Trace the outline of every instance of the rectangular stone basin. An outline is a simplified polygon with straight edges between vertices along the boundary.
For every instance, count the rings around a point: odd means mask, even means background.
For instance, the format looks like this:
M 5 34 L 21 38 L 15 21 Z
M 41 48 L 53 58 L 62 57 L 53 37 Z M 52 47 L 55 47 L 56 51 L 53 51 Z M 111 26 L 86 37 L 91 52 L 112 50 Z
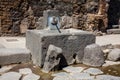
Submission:
M 28 30 L 26 34 L 26 45 L 28 49 L 30 49 L 32 56 L 33 63 L 42 67 L 44 63 L 47 51 L 50 44 L 54 45 L 63 49 L 63 53 L 62 53 L 65 58 L 65 59 L 68 64 L 72 64 L 74 59 L 76 59 L 77 64 L 78 63 L 82 62 L 82 60 L 84 53 L 84 48 L 88 45 L 94 43 L 95 43 L 95 35 L 92 35 L 94 34 L 88 32 L 75 29 L 61 29 L 61 33 L 60 33 L 56 30 Z

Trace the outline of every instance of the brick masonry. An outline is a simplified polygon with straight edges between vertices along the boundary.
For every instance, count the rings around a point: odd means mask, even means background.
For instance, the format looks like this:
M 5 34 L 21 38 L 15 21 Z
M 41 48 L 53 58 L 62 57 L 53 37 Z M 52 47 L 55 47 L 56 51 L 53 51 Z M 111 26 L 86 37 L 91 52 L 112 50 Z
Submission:
M 105 27 L 109 25 L 106 24 L 113 25 L 117 25 L 119 19 L 118 19 L 120 15 L 120 6 L 119 8 L 120 1 L 118 0 L 114 0 L 116 1 L 111 0 L 109 3 L 110 8 L 109 9 L 107 14 L 107 12 L 104 13 L 106 2 L 105 4 L 105 0 L 4 0 L 0 0 L 0 33 L 5 34 L 12 33 L 12 29 L 13 25 L 19 27 L 19 24 L 20 26 L 22 20 L 27 17 L 28 19 L 28 15 L 31 19 L 31 14 L 29 10 L 28 12 L 29 7 L 31 7 L 33 11 L 32 18 L 34 17 L 39 18 L 41 16 L 43 16 L 43 11 L 51 8 L 50 5 L 53 7 L 53 6 L 58 10 L 60 11 L 60 16 L 62 16 L 65 12 L 66 11 L 68 15 L 73 15 L 74 12 L 75 16 L 76 17 L 78 18 L 78 25 L 74 27 L 76 27 L 80 29 L 86 26 L 85 23 L 87 20 L 86 21 L 86 16 L 88 13 L 93 14 L 98 14 L 98 13 L 103 15 L 103 19 L 102 17 L 104 23 L 103 23 Z M 35 20 L 29 22 L 32 27 L 32 28 L 29 29 L 33 29 L 34 24 Z M 90 25 L 97 24 L 93 22 L 95 21 L 89 22 L 90 23 L 94 23 Z M 114 16 L 110 15 L 113 13 L 114 13 Z M 107 17 L 108 17 L 108 21 L 107 22 Z M 115 10 L 114 12 L 112 11 Z M 100 20 L 99 22 L 101 23 Z M 106 0 L 108 1 L 110 0 Z M 51 3 L 49 2 L 51 1 Z M 115 19 L 114 17 L 115 15 Z M 96 23 L 98 24 L 100 23 Z M 102 26 L 101 24 L 100 26 Z M 103 5 L 100 5 L 101 4 Z M 100 12 L 101 11 L 103 12 Z M 108 16 L 107 15 L 108 13 Z M 19 22 L 16 22 L 17 21 Z

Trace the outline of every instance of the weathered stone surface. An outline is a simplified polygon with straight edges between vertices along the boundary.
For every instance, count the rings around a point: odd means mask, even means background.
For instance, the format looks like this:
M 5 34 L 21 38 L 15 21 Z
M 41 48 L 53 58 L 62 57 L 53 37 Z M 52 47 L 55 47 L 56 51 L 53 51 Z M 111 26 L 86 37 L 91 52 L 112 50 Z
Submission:
M 94 68 L 90 68 L 86 70 L 83 72 L 88 73 L 94 75 L 103 74 L 103 73 L 100 69 Z
M 20 79 L 22 75 L 20 73 L 14 72 L 10 72 L 3 74 L 0 78 L 0 80 L 19 80 Z
M 10 64 L 13 63 L 26 62 L 30 61 L 30 51 L 26 49 L 18 48 L 4 48 L 0 49 L 0 65 Z
M 85 48 L 84 53 L 83 64 L 89 65 L 92 66 L 102 66 L 103 65 L 105 60 L 104 57 L 103 51 L 102 51 L 100 46 L 96 44 L 91 44 L 93 45 L 89 45 Z
M 20 33 L 26 33 L 27 30 L 29 25 L 29 22 L 27 18 L 25 18 L 21 21 L 20 28 Z
M 106 67 L 106 66 L 115 65 L 119 65 L 120 63 L 120 61 L 116 62 L 112 61 L 105 61 L 106 62 L 102 65 Z
M 72 27 L 73 26 L 72 22 L 73 23 L 72 17 L 71 17 L 66 14 L 65 15 L 61 17 L 61 26 L 63 29 L 67 29 Z
M 0 74 L 2 74 L 10 70 L 11 69 L 17 65 L 9 65 L 7 66 L 2 66 L 0 69 Z
M 0 43 L 0 48 L 5 48 L 5 46 L 4 46 L 1 44 Z
M 53 80 L 75 80 L 73 78 L 69 76 L 62 77 L 56 76 L 58 77 L 54 77 Z
M 120 34 L 120 29 L 111 29 L 107 30 L 107 33 L 110 34 Z
M 43 12 L 43 25 L 46 29 L 47 26 L 48 28 L 54 30 L 55 29 L 56 31 L 56 26 L 51 23 L 54 21 L 58 22 L 57 23 L 58 28 L 60 28 L 60 22 L 59 11 L 57 10 L 47 10 Z M 54 16 L 54 20 L 53 18 Z
M 93 80 L 94 78 L 94 76 L 90 76 L 90 74 L 86 73 L 72 73 L 71 76 L 73 79 L 78 80 Z
M 81 67 L 77 67 L 69 66 L 62 69 L 64 70 L 64 71 L 72 73 L 78 73 L 82 72 L 85 68 Z
M 44 29 L 43 22 L 43 17 L 42 17 L 38 18 L 38 19 L 35 24 L 37 30 Z
M 32 73 L 30 74 L 29 74 L 25 76 L 24 76 L 22 80 L 39 80 L 40 78 L 40 76 Z
M 62 55 L 62 49 L 53 45 L 49 45 L 46 57 L 45 58 L 44 67 L 43 65 L 43 70 L 41 71 L 46 72 L 47 72 L 47 73 L 53 69 L 55 69 L 55 66 L 58 66 L 60 61 L 60 58 L 58 58 L 61 53 Z
M 83 62 L 82 61 L 82 60 L 84 53 L 84 48 L 88 45 L 94 43 L 95 43 L 95 36 L 92 34 L 88 32 L 83 31 L 75 29 L 70 29 L 62 30 L 61 28 L 61 33 L 60 33 L 56 30 L 50 30 L 52 31 L 46 30 L 32 30 L 27 31 L 26 38 L 26 43 L 28 50 L 29 48 L 32 54 L 32 59 L 34 64 L 41 66 L 44 64 L 45 59 L 48 48 L 50 44 L 54 45 L 61 48 L 63 50 L 63 54 L 59 57 L 63 57 L 60 59 L 63 59 L 64 62 L 66 61 L 66 63 L 65 63 L 63 64 L 73 64 L 76 58 L 75 58 L 77 55 L 77 63 Z
M 24 69 L 19 69 L 19 73 L 23 74 L 21 75 L 26 75 L 32 73 L 32 70 L 29 68 L 22 68 Z
M 56 73 L 52 74 L 52 76 L 59 77 L 68 76 L 69 74 L 65 72 L 58 72 L 60 73 Z
M 114 49 L 109 53 L 107 58 L 112 61 L 115 61 L 120 60 L 120 49 L 116 49 L 118 48 Z
M 96 78 L 99 80 L 120 80 L 120 77 L 117 77 L 109 75 L 98 75 Z

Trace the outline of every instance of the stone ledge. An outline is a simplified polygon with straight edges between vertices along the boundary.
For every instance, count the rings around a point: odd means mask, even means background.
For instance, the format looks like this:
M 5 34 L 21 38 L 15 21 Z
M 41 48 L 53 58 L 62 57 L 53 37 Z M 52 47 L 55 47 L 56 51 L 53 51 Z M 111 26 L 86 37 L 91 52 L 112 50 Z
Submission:
M 111 29 L 107 30 L 107 33 L 110 34 L 120 34 L 120 29 Z
M 31 61 L 30 60 L 30 51 L 26 49 L 20 48 L 13 48 L 15 49 L 9 48 L 4 48 L 0 49 L 0 65 L 4 65 L 14 63 L 27 62 Z

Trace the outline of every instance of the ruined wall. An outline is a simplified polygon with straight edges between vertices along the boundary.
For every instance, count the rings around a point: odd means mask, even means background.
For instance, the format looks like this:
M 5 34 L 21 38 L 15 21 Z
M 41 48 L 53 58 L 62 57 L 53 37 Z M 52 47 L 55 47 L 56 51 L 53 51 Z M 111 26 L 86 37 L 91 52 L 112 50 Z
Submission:
M 34 29 L 35 20 L 39 17 L 43 15 L 43 10 L 49 9 L 54 7 L 60 11 L 60 15 L 63 15 L 66 10 L 68 14 L 71 15 L 72 13 L 72 0 L 0 0 L 0 33 L 4 34 L 15 33 L 20 33 L 19 29 L 21 22 L 25 22 L 24 21 L 28 22 L 28 26 L 30 26 L 30 29 Z
M 91 28 L 99 27 L 103 26 L 104 27 L 108 27 L 108 23 L 111 28 L 111 25 L 119 23 L 116 21 L 118 21 L 120 14 L 120 9 L 119 4 L 120 6 L 120 0 L 84 0 L 0 0 L 0 33 L 4 34 L 13 33 L 20 33 L 20 26 L 26 24 L 28 25 L 22 27 L 26 27 L 29 29 L 34 29 L 35 23 L 38 18 L 43 15 L 43 11 L 49 9 L 53 9 L 53 7 L 58 10 L 60 11 L 60 15 L 63 16 L 65 12 L 66 13 L 70 16 L 73 17 L 75 23 L 74 23 L 73 27 L 76 28 L 85 30 Z M 105 7 L 108 5 L 111 7 L 107 10 L 109 11 L 106 10 L 108 7 Z M 110 1 L 107 5 L 106 5 L 106 1 Z M 105 9 L 106 11 L 105 13 Z

